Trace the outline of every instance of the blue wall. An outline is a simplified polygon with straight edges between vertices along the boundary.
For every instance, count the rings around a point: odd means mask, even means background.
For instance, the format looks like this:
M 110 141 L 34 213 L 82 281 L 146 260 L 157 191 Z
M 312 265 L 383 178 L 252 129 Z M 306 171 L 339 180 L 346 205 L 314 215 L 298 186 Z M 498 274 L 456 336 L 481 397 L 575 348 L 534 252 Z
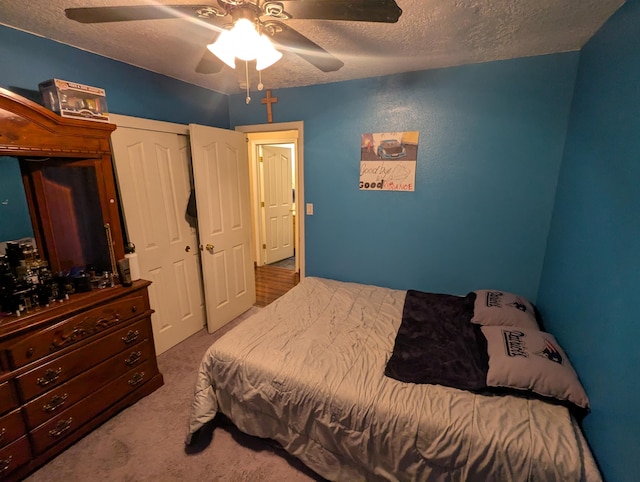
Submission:
M 109 112 L 185 124 L 191 122 L 225 128 L 229 128 L 228 96 L 131 66 L 0 25 L 0 86 L 39 102 L 38 84 L 47 79 L 58 78 L 100 87 L 106 89 Z M 9 200 L 9 204 L 0 204 L 0 241 L 10 240 L 33 235 L 29 218 L 20 175 L 15 159 L 0 158 L 0 201 Z
M 275 91 L 278 101 L 273 108 L 275 122 L 304 120 L 305 201 L 314 204 L 315 215 L 306 217 L 306 266 L 308 275 L 389 286 L 462 294 L 477 288 L 497 288 L 514 291 L 535 300 L 541 271 L 565 136 L 579 53 L 567 53 Z M 420 131 L 415 192 L 359 191 L 360 136 L 363 132 Z M 247 106 L 243 95 L 230 96 L 231 125 L 266 123 L 266 110 L 258 97 Z
M 640 163 L 640 0 L 627 2 L 582 50 L 565 152 L 538 300 L 538 304 L 551 331 L 555 333 L 574 364 L 591 399 L 593 410 L 584 420 L 584 430 L 609 481 L 636 481 L 640 476 L 640 333 Z

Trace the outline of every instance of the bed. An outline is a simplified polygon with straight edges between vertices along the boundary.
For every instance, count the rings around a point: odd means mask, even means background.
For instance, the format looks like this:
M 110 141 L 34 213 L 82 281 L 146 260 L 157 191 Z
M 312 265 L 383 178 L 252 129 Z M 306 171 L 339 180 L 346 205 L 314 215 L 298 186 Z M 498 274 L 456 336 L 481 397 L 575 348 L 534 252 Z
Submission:
M 556 401 L 534 395 L 531 390 L 505 391 L 504 387 L 470 386 L 463 389 L 426 380 L 400 381 L 402 365 L 412 365 L 412 356 L 397 352 L 403 333 L 408 344 L 425 344 L 421 336 L 406 329 L 410 291 L 307 277 L 292 290 L 224 335 L 209 348 L 200 364 L 188 426 L 187 444 L 195 432 L 221 412 L 245 433 L 278 441 L 286 450 L 326 479 L 345 481 L 365 480 L 528 481 L 598 481 L 602 479 L 573 413 L 578 399 Z M 469 314 L 456 309 L 476 333 L 487 328 L 475 319 L 473 305 Z M 481 295 L 451 298 L 451 303 L 469 303 Z M 431 376 L 428 369 L 408 373 L 409 378 Z M 431 297 L 418 292 L 414 307 Z M 447 339 L 438 336 L 435 342 L 447 351 Z M 521 334 L 531 327 L 507 327 Z M 498 327 L 502 341 L 507 340 L 504 328 Z M 485 376 L 488 356 L 480 356 L 480 364 L 485 364 Z

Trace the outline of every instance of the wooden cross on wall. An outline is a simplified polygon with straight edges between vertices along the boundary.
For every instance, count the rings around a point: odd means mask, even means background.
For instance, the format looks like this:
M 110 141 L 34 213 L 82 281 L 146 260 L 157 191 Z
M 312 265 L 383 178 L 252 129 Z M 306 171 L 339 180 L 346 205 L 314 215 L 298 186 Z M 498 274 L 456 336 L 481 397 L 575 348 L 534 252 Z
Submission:
M 277 103 L 278 99 L 277 97 L 272 97 L 271 94 L 271 90 L 267 90 L 266 93 L 266 97 L 261 99 L 261 103 L 266 104 L 267 108 L 267 119 L 268 123 L 272 123 L 273 121 L 272 105 L 273 103 Z

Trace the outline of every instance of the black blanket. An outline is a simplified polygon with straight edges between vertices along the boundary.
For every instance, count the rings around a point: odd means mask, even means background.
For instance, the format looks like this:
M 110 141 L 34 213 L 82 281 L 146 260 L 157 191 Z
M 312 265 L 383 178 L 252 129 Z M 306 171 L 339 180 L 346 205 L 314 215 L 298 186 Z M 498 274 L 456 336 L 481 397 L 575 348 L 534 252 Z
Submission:
M 478 326 L 470 322 L 473 312 L 475 294 L 471 293 L 465 297 L 443 294 L 438 294 L 409 290 L 405 300 L 402 322 L 396 337 L 394 349 L 385 369 L 385 375 L 403 382 L 437 384 L 462 389 L 477 390 L 486 389 L 488 360 L 486 341 Z

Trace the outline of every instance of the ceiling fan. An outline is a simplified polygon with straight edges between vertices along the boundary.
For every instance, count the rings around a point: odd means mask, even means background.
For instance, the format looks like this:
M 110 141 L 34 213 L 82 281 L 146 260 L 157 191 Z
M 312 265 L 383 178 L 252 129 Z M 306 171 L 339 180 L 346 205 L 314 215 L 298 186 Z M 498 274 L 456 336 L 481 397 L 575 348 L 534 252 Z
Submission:
M 332 72 L 340 69 L 344 63 L 317 44 L 283 22 L 289 19 L 335 20 L 344 21 L 391 23 L 397 22 L 402 12 L 394 0 L 285 0 L 281 1 L 259 0 L 218 0 L 209 5 L 151 5 L 69 8 L 64 11 L 68 18 L 83 23 L 97 23 L 177 18 L 193 18 L 218 27 L 215 38 L 225 29 L 229 29 L 241 19 L 247 19 L 253 23 L 259 32 L 265 34 L 278 46 L 286 50 L 293 52 L 323 72 Z M 196 73 L 211 74 L 221 71 L 224 63 L 207 48 L 196 68 Z

